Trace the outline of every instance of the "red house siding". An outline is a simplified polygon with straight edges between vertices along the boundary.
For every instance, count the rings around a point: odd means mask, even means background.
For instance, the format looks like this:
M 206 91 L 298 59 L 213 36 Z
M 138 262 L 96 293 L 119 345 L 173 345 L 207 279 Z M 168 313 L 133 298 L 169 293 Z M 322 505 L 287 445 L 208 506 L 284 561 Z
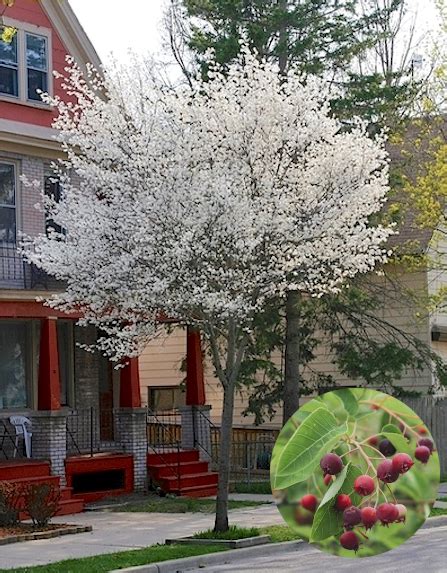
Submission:
M 14 6 L 6 10 L 4 16 L 24 23 L 46 28 L 51 30 L 52 56 L 52 64 L 53 70 L 63 72 L 65 65 L 65 59 L 67 50 L 52 23 L 48 18 L 45 12 L 39 2 L 35 0 L 17 0 Z M 8 102 L 0 99 L 0 118 L 45 127 L 51 127 L 54 116 L 53 110 L 40 109 L 27 105 L 23 102 Z M 54 88 L 54 94 L 63 97 L 64 93 L 60 86 L 60 82 L 52 77 Z

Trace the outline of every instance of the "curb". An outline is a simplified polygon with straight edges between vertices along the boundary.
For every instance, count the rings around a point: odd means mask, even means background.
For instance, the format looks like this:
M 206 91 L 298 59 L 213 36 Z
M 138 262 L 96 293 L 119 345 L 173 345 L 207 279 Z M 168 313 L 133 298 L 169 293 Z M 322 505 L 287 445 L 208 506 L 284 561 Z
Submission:
M 447 526 L 447 515 L 443 516 L 433 517 L 428 518 L 422 528 L 423 529 L 433 528 L 436 527 Z
M 278 543 L 249 548 L 232 550 L 205 555 L 167 561 L 112 571 L 111 573 L 135 572 L 136 573 L 183 573 L 183 571 L 193 568 L 200 568 L 205 566 L 231 563 L 241 559 L 259 556 L 260 552 L 265 556 L 274 555 L 292 549 L 302 549 L 308 545 L 298 539 L 297 541 Z
M 111 573 L 182 573 L 186 570 L 194 568 L 201 568 L 210 565 L 228 564 L 242 559 L 260 555 L 267 556 L 274 555 L 291 549 L 302 550 L 310 545 L 299 540 L 289 542 L 266 544 L 262 546 L 231 550 L 205 555 L 172 560 L 134 567 L 111 571 Z M 447 526 L 447 515 L 436 517 L 428 518 L 422 528 L 424 529 L 445 526 Z

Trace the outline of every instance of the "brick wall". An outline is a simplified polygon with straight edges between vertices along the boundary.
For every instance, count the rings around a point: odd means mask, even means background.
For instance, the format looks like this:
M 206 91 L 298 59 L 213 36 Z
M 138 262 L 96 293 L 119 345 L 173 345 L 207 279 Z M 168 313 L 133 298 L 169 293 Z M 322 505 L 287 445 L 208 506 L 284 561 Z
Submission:
M 132 409 L 121 409 L 117 411 L 117 433 L 118 440 L 123 447 L 125 452 L 133 455 L 134 469 L 134 490 L 138 492 L 144 492 L 147 487 L 147 449 L 146 426 L 146 411 L 144 408 Z
M 63 412 L 45 412 L 34 412 L 32 415 L 33 433 L 32 444 L 32 457 L 35 459 L 49 460 L 51 464 L 51 471 L 53 475 L 57 475 L 61 477 L 61 483 L 65 485 L 65 461 L 67 452 L 66 423 L 66 414 Z

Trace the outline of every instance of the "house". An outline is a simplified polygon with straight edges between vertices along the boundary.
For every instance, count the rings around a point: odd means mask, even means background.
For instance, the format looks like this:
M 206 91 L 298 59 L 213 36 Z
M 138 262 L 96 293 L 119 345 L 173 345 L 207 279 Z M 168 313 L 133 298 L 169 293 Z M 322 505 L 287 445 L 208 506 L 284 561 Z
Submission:
M 53 77 L 52 70 L 63 72 L 69 53 L 83 69 L 88 61 L 100 69 L 100 60 L 69 4 L 66 0 L 16 0 L 12 6 L 4 7 L 0 26 L 11 26 L 17 30 L 11 42 L 0 41 L 0 480 L 33 480 L 59 483 L 64 488 L 60 512 L 65 513 L 81 510 L 85 501 L 96 499 L 105 495 L 144 490 L 147 486 L 147 465 L 164 466 L 166 480 L 171 477 L 168 456 L 161 460 L 154 444 L 152 453 L 148 455 L 146 410 L 141 407 L 138 364 L 136 359 L 125 361 L 124 367 L 117 371 L 104 357 L 84 351 L 78 344 L 94 344 L 97 334 L 95 329 L 76 325 L 77 316 L 67 316 L 44 305 L 39 298 L 64 287 L 33 266 L 25 264 L 17 249 L 21 232 L 31 237 L 44 233 L 55 224 L 35 205 L 43 202 L 36 188 L 24 185 L 21 177 L 39 181 L 46 194 L 58 200 L 62 191 L 51 170 L 51 162 L 63 156 L 52 127 L 55 112 L 41 101 L 38 89 L 66 98 L 59 81 Z M 11 423 L 11 416 L 23 415 L 32 421 L 32 459 L 23 459 L 22 444 L 16 445 L 16 426 Z M 195 387 L 195 371 L 190 369 L 190 406 L 200 400 Z M 188 454 L 192 462 L 199 461 L 199 453 Z M 200 462 L 200 474 L 207 470 L 207 462 Z M 214 493 L 216 479 L 212 476 L 212 488 L 206 492 Z
M 375 296 L 380 296 L 381 305 L 375 315 L 390 325 L 422 342 L 445 361 L 447 357 L 447 313 L 443 311 L 429 312 L 420 308 L 416 300 L 426 301 L 447 285 L 445 269 L 425 268 L 410 270 L 394 266 L 388 268 L 386 276 L 373 276 Z M 150 344 L 140 358 L 141 395 L 143 403 L 157 410 L 169 410 L 180 406 L 184 399 L 184 374 L 182 366 L 186 350 L 185 332 L 179 327 L 168 331 Z M 428 229 L 417 226 L 411 207 L 405 213 L 399 228 L 399 234 L 392 238 L 389 246 L 402 248 L 407 254 L 418 255 L 446 253 L 446 245 Z M 355 386 L 357 382 L 339 371 L 330 348 L 329 342 L 321 332 L 321 342 L 315 351 L 316 357 L 311 365 L 313 372 L 331 376 L 339 385 Z M 214 424 L 219 425 L 222 408 L 223 392 L 220 383 L 214 375 L 211 360 L 207 358 L 204 365 L 205 401 L 210 407 L 210 418 Z M 426 393 L 436 387 L 436 380 L 429 365 L 419 370 L 408 369 L 396 384 L 406 391 Z M 234 423 L 236 428 L 249 428 L 254 426 L 254 416 L 243 415 L 248 403 L 247 389 L 239 389 L 235 401 Z M 259 431 L 276 430 L 282 428 L 282 409 L 279 403 L 274 418 L 263 423 Z M 283 358 L 278 351 L 273 358 L 279 367 Z M 404 291 L 412 292 L 413 297 L 403 296 Z M 370 331 L 371 336 L 381 337 L 380 333 Z M 397 161 L 396 154 L 392 152 L 393 161 Z M 438 393 L 442 394 L 442 390 L 438 388 Z

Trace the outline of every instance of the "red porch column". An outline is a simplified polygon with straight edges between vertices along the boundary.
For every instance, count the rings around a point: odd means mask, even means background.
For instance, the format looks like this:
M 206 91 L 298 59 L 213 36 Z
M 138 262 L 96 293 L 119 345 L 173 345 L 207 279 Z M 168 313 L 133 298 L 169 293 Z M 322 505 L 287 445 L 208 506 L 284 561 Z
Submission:
M 140 378 L 139 377 L 139 365 L 138 358 L 126 359 L 126 365 L 120 370 L 120 408 L 141 408 Z
M 186 405 L 193 406 L 198 406 L 205 405 L 205 391 L 203 365 L 201 342 L 200 332 L 197 329 L 187 326 L 187 347 L 186 366 L 187 370 L 186 383 Z
M 59 410 L 61 408 L 60 397 L 60 378 L 57 333 L 57 320 L 54 318 L 44 318 L 41 324 L 40 350 L 39 365 L 38 392 L 38 409 L 45 411 Z

